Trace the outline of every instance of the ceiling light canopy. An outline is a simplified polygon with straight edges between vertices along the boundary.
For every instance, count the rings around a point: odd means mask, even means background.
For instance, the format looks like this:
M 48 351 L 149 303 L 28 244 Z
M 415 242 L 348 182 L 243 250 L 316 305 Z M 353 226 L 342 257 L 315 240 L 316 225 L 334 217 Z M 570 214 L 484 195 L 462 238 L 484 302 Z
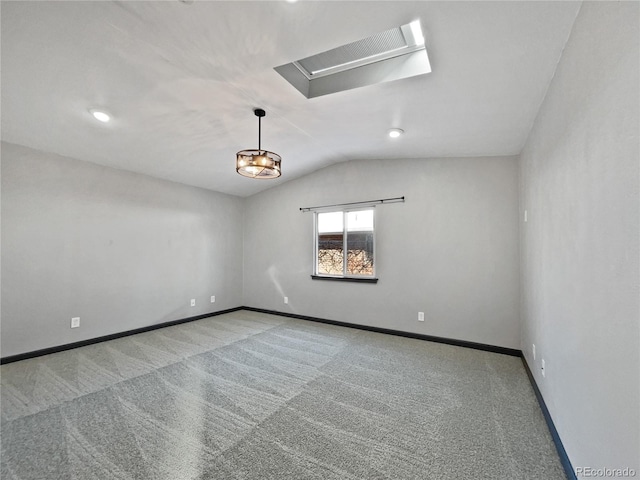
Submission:
M 243 150 L 237 153 L 236 162 L 236 170 L 240 175 L 251 178 L 266 179 L 278 178 L 281 174 L 281 158 L 278 154 L 265 150 L 261 150 L 261 118 L 265 116 L 266 112 L 262 109 L 255 109 L 254 113 L 258 118 L 259 122 L 258 137 L 258 149 Z
M 89 111 L 95 119 L 103 123 L 107 123 L 110 121 L 111 117 L 109 114 L 102 110 L 96 109 L 90 109 Z
M 393 128 L 388 131 L 388 133 L 389 137 L 393 138 L 397 138 L 404 134 L 404 130 L 397 128 Z

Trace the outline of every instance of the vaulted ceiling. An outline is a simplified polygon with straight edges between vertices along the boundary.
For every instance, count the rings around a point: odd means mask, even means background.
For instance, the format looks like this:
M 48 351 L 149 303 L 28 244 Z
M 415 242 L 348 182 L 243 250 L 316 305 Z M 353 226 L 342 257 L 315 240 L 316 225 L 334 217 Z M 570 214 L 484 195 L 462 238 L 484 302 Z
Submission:
M 1 60 L 2 140 L 76 158 L 231 194 L 247 196 L 331 164 L 348 160 L 500 155 L 518 154 L 525 142 L 580 7 L 580 2 L 547 1 L 519 2 L 308 1 L 195 1 L 1 2 Z M 273 68 L 410 22 L 419 19 L 423 27 L 432 73 L 308 99 L 275 72 Z M 257 120 L 252 111 L 259 106 L 268 112 L 262 123 L 262 147 L 281 154 L 283 175 L 278 180 L 251 180 L 235 173 L 235 152 L 257 146 Z M 95 121 L 87 109 L 102 107 L 114 117 L 107 125 Z M 394 126 L 406 132 L 399 139 L 390 139 L 385 132 Z

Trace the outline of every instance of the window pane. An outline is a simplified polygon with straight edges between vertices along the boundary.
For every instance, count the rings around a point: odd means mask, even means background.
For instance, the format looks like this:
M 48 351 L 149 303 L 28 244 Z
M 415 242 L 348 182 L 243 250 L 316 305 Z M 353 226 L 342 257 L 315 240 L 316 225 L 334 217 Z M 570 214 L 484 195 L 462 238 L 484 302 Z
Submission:
M 337 212 L 317 213 L 317 221 L 318 233 L 328 233 L 343 232 L 343 212 Z
M 343 275 L 343 233 L 337 234 L 318 234 L 318 256 L 317 261 L 318 263 L 317 274 L 339 275 Z M 317 218 L 320 222 L 320 213 Z
M 347 232 L 347 275 L 363 275 L 372 276 L 374 263 L 373 240 L 373 231 L 366 232 Z
M 362 210 L 360 211 L 352 211 L 347 213 L 347 227 L 348 231 L 373 231 L 373 210 Z
M 372 276 L 374 263 L 373 244 L 374 211 L 372 210 L 364 210 L 347 212 L 347 275 L 357 275 Z

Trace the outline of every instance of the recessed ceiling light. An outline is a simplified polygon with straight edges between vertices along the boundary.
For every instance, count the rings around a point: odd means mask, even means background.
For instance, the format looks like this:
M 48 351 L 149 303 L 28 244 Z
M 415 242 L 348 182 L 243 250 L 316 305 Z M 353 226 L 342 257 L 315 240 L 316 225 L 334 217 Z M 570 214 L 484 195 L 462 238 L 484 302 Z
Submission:
M 95 109 L 91 109 L 89 110 L 93 117 L 97 120 L 104 123 L 108 123 L 109 122 L 111 118 L 109 114 L 101 110 Z
M 388 133 L 389 137 L 393 138 L 397 138 L 401 136 L 404 132 L 404 130 L 396 128 L 393 128 L 388 131 Z
M 295 3 L 298 1 L 296 0 L 285 0 L 289 3 Z

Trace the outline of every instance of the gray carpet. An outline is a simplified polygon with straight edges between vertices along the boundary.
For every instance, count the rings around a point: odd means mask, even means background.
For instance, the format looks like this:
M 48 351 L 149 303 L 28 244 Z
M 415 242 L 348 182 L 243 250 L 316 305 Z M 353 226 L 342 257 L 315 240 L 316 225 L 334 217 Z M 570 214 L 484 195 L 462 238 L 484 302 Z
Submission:
M 246 311 L 238 312 L 1 366 L 1 475 L 2 480 L 179 479 L 534 479 L 549 480 L 565 478 L 548 431 L 520 359 L 487 352 Z

